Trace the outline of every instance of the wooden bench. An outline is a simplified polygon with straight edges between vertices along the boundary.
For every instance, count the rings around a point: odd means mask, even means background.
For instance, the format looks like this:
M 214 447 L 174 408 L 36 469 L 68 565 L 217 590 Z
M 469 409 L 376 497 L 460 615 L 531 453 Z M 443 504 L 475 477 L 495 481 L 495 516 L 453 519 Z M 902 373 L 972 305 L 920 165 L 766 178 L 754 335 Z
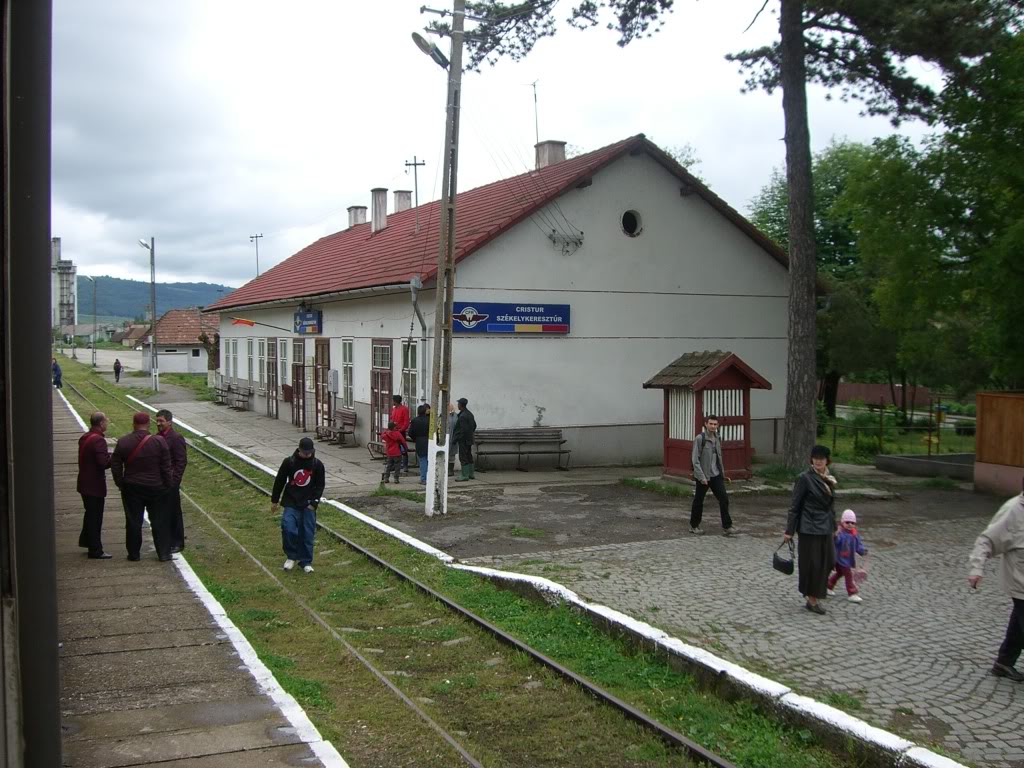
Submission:
M 366 447 L 372 459 L 383 459 L 385 456 L 385 450 L 383 442 L 378 440 L 372 440 L 367 442 Z
M 245 411 L 249 409 L 249 402 L 253 392 L 252 387 L 228 385 L 227 398 L 227 405 L 233 409 Z
M 527 471 L 530 455 L 555 455 L 557 459 L 557 468 L 564 471 L 569 469 L 571 458 L 571 450 L 563 447 L 566 441 L 560 428 L 531 427 L 504 429 L 477 430 L 475 434 L 475 442 L 477 462 L 482 465 L 484 456 L 515 455 L 517 459 L 516 470 Z M 527 456 L 527 467 L 522 466 L 522 458 Z M 563 455 L 567 457 L 563 468 L 561 459 Z
M 316 435 L 318 439 L 336 443 L 341 446 L 345 446 L 347 435 L 353 435 L 353 445 L 357 444 L 355 437 L 356 413 L 353 409 L 342 408 L 334 411 L 331 425 L 316 426 Z
M 227 405 L 229 397 L 230 389 L 229 385 L 218 385 L 214 387 L 215 396 L 216 396 L 215 404 L 220 405 Z

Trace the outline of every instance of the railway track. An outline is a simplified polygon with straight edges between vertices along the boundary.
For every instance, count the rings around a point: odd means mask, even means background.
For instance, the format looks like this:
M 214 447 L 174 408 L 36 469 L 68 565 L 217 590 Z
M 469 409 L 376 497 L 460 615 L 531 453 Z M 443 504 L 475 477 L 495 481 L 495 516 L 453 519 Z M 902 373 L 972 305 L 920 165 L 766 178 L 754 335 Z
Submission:
M 732 763 L 646 715 L 639 710 L 544 654 L 521 641 L 325 524 L 318 521 L 317 526 L 323 533 L 367 559 L 377 566 L 411 585 L 418 591 L 443 605 L 453 613 L 483 630 L 504 644 L 526 655 L 650 732 L 672 747 L 680 750 L 697 763 L 722 768 L 735 768 Z M 285 584 L 239 541 L 187 494 L 181 493 L 190 503 L 282 589 L 287 592 L 310 618 L 327 631 L 376 677 L 408 706 L 433 730 L 457 752 L 467 765 L 480 766 L 480 762 L 465 749 L 458 740 L 437 723 L 331 626 L 325 618 Z M 269 490 L 200 446 L 192 439 L 186 439 L 187 444 L 206 459 L 248 486 L 266 496 L 272 495 Z M 91 380 L 91 385 L 108 397 L 134 410 L 139 407 Z M 81 399 L 96 408 L 78 389 L 71 386 Z

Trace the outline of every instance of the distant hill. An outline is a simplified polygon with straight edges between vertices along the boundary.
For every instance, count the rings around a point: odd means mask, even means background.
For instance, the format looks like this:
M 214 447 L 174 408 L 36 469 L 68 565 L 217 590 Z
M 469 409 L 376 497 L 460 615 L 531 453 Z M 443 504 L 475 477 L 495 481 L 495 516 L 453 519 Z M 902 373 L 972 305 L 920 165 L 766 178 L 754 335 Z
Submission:
M 100 317 L 140 318 L 149 314 L 150 286 L 148 282 L 101 276 L 96 278 L 96 314 Z M 235 289 L 227 286 L 205 283 L 157 283 L 156 287 L 158 316 L 171 309 L 210 305 Z M 78 310 L 80 321 L 84 317 L 91 318 L 93 310 L 93 286 L 90 280 L 78 276 Z

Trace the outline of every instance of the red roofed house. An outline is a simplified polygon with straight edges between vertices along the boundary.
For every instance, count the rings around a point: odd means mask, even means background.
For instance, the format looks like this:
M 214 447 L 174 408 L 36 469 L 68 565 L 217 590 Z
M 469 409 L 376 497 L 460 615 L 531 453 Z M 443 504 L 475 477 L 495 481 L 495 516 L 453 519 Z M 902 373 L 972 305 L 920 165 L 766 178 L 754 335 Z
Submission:
M 640 387 L 647 376 L 688 350 L 731 349 L 771 382 L 773 389 L 751 392 L 751 438 L 755 451 L 771 452 L 774 421 L 784 416 L 789 284 L 786 255 L 731 207 L 641 134 L 589 153 L 565 160 L 563 141 L 537 144 L 537 170 L 459 193 L 456 212 L 453 398 L 466 397 L 481 429 L 538 426 L 562 427 L 575 464 L 658 463 L 662 453 L 662 395 Z M 408 192 L 396 190 L 394 211 L 387 212 L 387 189 L 374 189 L 371 222 L 362 206 L 349 207 L 350 227 L 321 238 L 206 309 L 221 316 L 221 377 L 253 388 L 253 410 L 269 413 L 267 396 L 280 400 L 279 418 L 298 418 L 288 400 L 304 401 L 308 431 L 328 417 L 334 407 L 347 406 L 357 411 L 357 437 L 364 442 L 386 422 L 392 392 L 403 394 L 413 407 L 427 397 L 433 340 L 434 280 L 439 239 L 438 200 L 411 209 Z
M 216 314 L 205 314 L 198 308 L 191 308 L 170 310 L 161 316 L 156 326 L 157 365 L 160 373 L 208 373 L 208 356 L 205 348 L 199 340 L 200 333 L 206 331 L 210 337 L 219 332 L 220 317 Z M 142 339 L 142 353 L 141 370 L 150 371 L 150 345 L 147 337 Z

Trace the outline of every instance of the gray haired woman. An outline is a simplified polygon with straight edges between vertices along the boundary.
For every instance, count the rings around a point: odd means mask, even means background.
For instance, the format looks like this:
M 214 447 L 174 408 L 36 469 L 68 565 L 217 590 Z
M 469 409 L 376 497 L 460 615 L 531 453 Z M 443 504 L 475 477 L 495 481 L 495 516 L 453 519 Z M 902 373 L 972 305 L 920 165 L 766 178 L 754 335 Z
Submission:
M 818 603 L 827 595 L 827 579 L 834 566 L 835 551 L 834 538 L 836 527 L 834 504 L 834 488 L 837 481 L 830 473 L 828 468 L 831 462 L 830 451 L 826 446 L 814 445 L 810 455 L 811 467 L 799 475 L 795 483 L 783 541 L 790 541 L 794 534 L 798 532 L 798 585 L 800 593 L 806 598 L 805 608 L 814 613 L 824 615 L 826 610 Z

